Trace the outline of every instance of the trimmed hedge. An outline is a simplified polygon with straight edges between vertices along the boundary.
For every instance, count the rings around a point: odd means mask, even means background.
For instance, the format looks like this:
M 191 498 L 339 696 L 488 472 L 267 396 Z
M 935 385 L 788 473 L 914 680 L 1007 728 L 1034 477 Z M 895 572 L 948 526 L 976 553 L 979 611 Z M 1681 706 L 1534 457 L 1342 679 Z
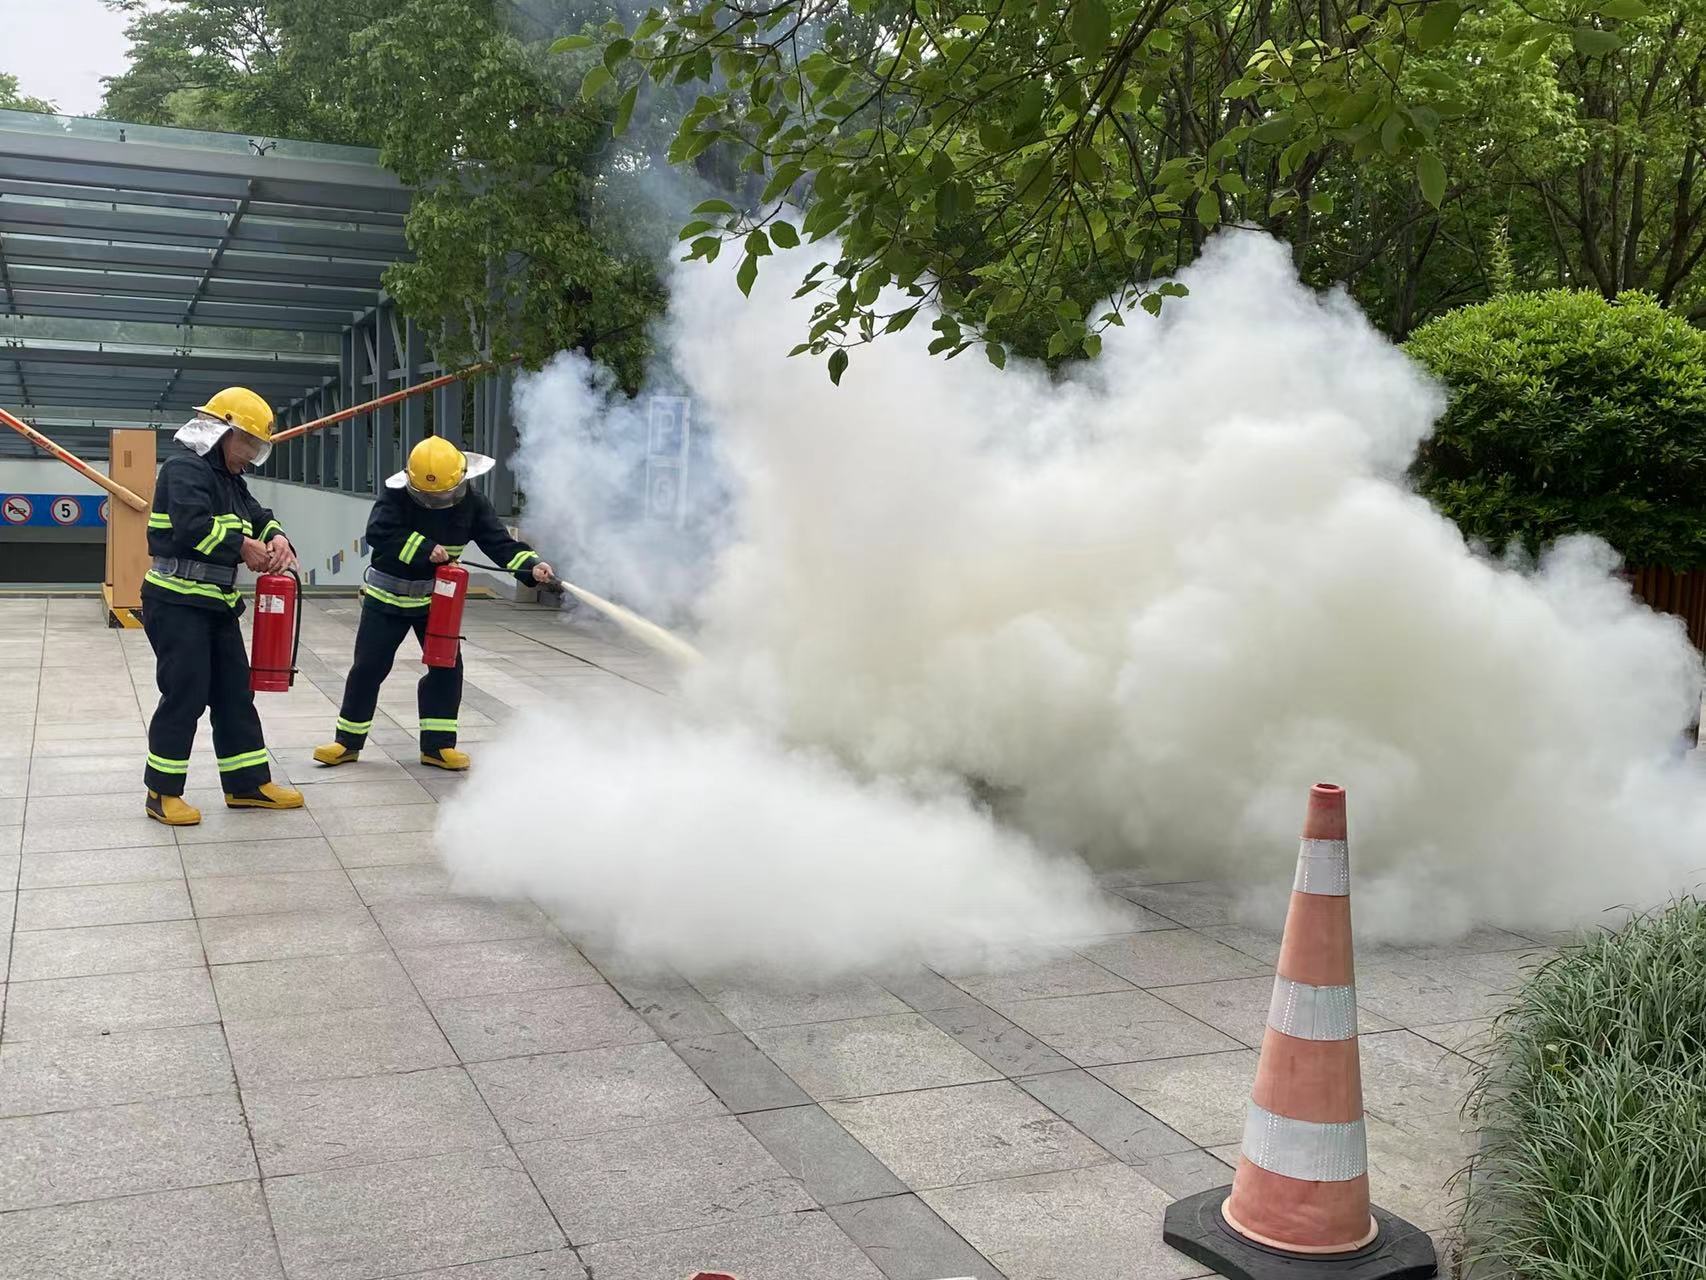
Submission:
M 1450 406 L 1413 466 L 1418 489 L 1469 536 L 1498 552 L 1514 545 L 1533 553 L 1568 533 L 1591 533 L 1606 539 L 1631 564 L 1687 569 L 1706 567 L 1706 335 L 1644 295 L 1630 293 L 1610 303 L 1594 292 L 1559 291 L 1507 295 L 1448 313 L 1421 327 L 1405 345 L 1408 352 L 1447 385 Z

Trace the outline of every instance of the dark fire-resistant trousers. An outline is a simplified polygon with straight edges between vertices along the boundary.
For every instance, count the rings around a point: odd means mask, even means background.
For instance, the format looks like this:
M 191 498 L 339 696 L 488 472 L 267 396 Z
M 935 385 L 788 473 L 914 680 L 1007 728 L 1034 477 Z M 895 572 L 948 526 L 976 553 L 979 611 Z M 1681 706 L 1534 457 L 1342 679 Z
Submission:
M 156 656 L 156 681 L 161 696 L 149 728 L 145 785 L 163 795 L 183 795 L 198 720 L 208 710 L 223 790 L 231 794 L 252 792 L 272 779 L 262 729 L 249 685 L 249 665 L 238 618 L 233 612 L 149 600 L 143 607 L 143 627 Z
M 407 632 L 413 630 L 418 640 L 424 640 L 426 609 L 420 610 L 418 616 L 408 617 L 364 606 L 357 635 L 352 666 L 346 684 L 336 728 L 336 741 L 353 751 L 361 749 L 370 733 L 382 684 L 391 670 L 397 650 Z M 427 667 L 418 683 L 417 698 L 421 750 L 428 753 L 455 746 L 457 739 L 457 719 L 465 674 L 460 650 L 454 668 Z

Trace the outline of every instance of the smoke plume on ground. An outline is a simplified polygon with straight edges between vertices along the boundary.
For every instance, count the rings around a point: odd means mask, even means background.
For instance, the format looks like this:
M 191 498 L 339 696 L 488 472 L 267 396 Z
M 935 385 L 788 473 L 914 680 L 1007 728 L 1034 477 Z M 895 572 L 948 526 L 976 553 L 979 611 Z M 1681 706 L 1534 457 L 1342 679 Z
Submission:
M 481 852 L 525 887 L 607 906 L 640 936 L 677 909 L 661 886 L 684 865 L 773 891 L 713 897 L 700 928 L 743 932 L 746 953 L 789 958 L 831 886 L 870 914 L 873 952 L 930 934 L 932 886 L 941 905 L 991 890 L 971 916 L 991 921 L 1028 879 L 1041 926 L 1082 927 L 1040 854 L 1026 863 L 1007 832 L 957 809 L 961 844 L 940 835 L 943 810 L 884 779 L 973 779 L 1010 829 L 1105 865 L 1143 866 L 1158 880 L 1224 878 L 1248 886 L 1257 910 L 1281 911 L 1307 785 L 1326 778 L 1348 787 L 1358 926 L 1365 936 L 1432 938 L 1483 922 L 1529 930 L 1575 923 L 1697 883 L 1706 864 L 1706 792 L 1675 750 L 1702 673 L 1677 624 L 1632 601 L 1605 546 L 1572 540 L 1532 568 L 1493 564 L 1404 486 L 1403 472 L 1442 404 L 1441 394 L 1342 297 L 1319 297 L 1298 285 L 1283 247 L 1254 235 L 1221 235 L 1184 278 L 1192 295 L 1108 335 L 1102 358 L 1062 384 L 1024 367 L 997 373 L 975 350 L 948 364 L 926 355 L 927 323 L 855 353 L 839 390 L 813 359 L 784 357 L 804 327 L 795 257 L 769 261 L 745 304 L 719 267 L 679 273 L 668 345 L 699 419 L 712 420 L 736 498 L 733 532 L 697 602 L 706 662 L 687 691 L 692 728 L 569 710 L 518 738 L 509 771 L 487 769 L 451 821 L 511 813 L 502 852 Z M 566 520 L 582 458 L 528 422 L 527 441 L 564 479 L 529 481 L 531 501 Z M 555 810 L 525 822 L 526 796 L 542 791 L 599 808 L 590 828 Z M 607 584 L 617 600 L 642 600 L 652 566 L 630 562 Z M 920 888 L 915 864 L 936 859 L 952 878 Z M 575 374 L 563 365 L 532 393 L 545 403 Z M 818 749 L 809 769 L 781 743 Z

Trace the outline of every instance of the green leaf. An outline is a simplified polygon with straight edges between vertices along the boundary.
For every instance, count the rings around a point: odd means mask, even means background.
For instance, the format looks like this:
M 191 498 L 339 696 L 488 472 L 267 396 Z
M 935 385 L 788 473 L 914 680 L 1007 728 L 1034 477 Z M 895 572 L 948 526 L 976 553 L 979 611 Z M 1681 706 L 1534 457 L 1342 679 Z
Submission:
M 1406 124 L 1405 117 L 1395 109 L 1384 123 L 1380 134 L 1381 145 L 1388 155 L 1396 155 L 1401 137 Z
M 745 250 L 748 257 L 755 259 L 759 257 L 772 255 L 772 251 L 768 236 L 763 229 L 755 228 L 748 235 L 745 242 Z
M 1626 21 L 1637 20 L 1647 16 L 1650 11 L 1648 5 L 1639 0 L 1605 0 L 1605 2 L 1596 6 L 1598 13 L 1605 17 Z
M 1294 128 L 1294 123 L 1290 117 L 1281 115 L 1264 122 L 1255 129 L 1252 136 L 1256 141 L 1267 144 L 1272 144 L 1284 141 L 1289 138 Z
M 1621 47 L 1622 39 L 1618 33 L 1600 30 L 1588 27 L 1578 27 L 1572 33 L 1572 42 L 1577 52 L 1589 57 L 1601 56 Z
M 1163 300 L 1159 293 L 1149 293 L 1142 297 L 1140 304 L 1144 310 L 1153 316 L 1158 316 L 1162 308 Z
M 1111 17 L 1105 0 L 1073 0 L 1070 24 L 1071 37 L 1081 54 L 1088 58 L 1099 58 L 1106 49 L 1111 29 Z
M 601 65 L 592 69 L 583 80 L 580 92 L 581 100 L 591 102 L 603 88 L 612 83 L 614 78 L 608 68 Z
M 1093 146 L 1081 146 L 1074 149 L 1072 159 L 1073 176 L 1080 182 L 1093 183 L 1101 180 L 1105 172 L 1101 155 Z
M 1211 190 L 1206 190 L 1199 196 L 1196 206 L 1196 215 L 1199 222 L 1206 227 L 1212 227 L 1220 221 L 1220 206 L 1218 196 Z
M 549 53 L 556 54 L 588 48 L 597 43 L 596 38 L 585 35 L 570 35 L 559 39 L 552 43 L 549 49 Z
M 998 369 L 1005 369 L 1007 354 L 1004 346 L 995 342 L 989 342 L 984 345 L 987 360 Z
M 883 333 L 899 332 L 904 329 L 916 316 L 918 308 L 914 307 L 896 313 L 890 317 L 884 327 Z
M 1432 49 L 1449 42 L 1462 16 L 1462 8 L 1452 0 L 1437 0 L 1428 6 L 1422 18 L 1416 44 L 1423 50 Z
M 612 41 L 604 50 L 603 59 L 604 65 L 614 73 L 619 63 L 630 54 L 634 46 L 632 40 L 623 38 Z
M 732 215 L 737 213 L 736 208 L 727 201 L 720 199 L 713 199 L 702 202 L 691 211 L 696 215 L 717 214 L 723 214 Z
M 1334 200 L 1331 194 L 1325 193 L 1319 193 L 1311 196 L 1308 202 L 1309 207 L 1312 212 L 1323 215 L 1331 214 L 1334 207 Z
M 1082 340 L 1081 345 L 1086 356 L 1093 359 L 1100 355 L 1102 347 L 1102 339 L 1099 334 L 1087 333 Z
M 613 136 L 621 136 L 628 129 L 637 100 L 640 84 L 637 82 L 628 88 L 619 101 L 617 112 L 612 128 Z
M 1424 198 L 1436 208 L 1440 206 L 1445 194 L 1446 175 L 1444 165 L 1436 153 L 1429 151 L 1421 154 L 1418 158 L 1417 175 Z
M 770 225 L 770 237 L 774 244 L 785 249 L 789 249 L 799 246 L 800 240 L 798 232 L 791 223 L 784 220 L 775 220 Z
M 736 281 L 743 294 L 749 297 L 752 286 L 756 279 L 758 268 L 757 258 L 749 254 L 742 262 L 737 271 Z
M 838 386 L 842 376 L 848 365 L 849 358 L 845 348 L 837 348 L 830 356 L 828 362 L 828 370 L 830 378 L 833 384 Z
M 696 220 L 682 227 L 678 235 L 678 240 L 687 240 L 716 229 L 714 223 L 703 220 Z
M 1011 144 L 1010 136 L 1000 124 L 990 121 L 979 125 L 979 141 L 986 150 L 992 152 L 1002 152 L 1007 150 Z

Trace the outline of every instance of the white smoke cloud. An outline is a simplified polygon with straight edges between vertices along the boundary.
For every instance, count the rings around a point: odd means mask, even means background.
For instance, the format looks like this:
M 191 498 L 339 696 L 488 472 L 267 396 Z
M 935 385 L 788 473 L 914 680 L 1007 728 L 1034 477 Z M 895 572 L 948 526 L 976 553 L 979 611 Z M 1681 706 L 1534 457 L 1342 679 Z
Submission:
M 1528 572 L 1487 561 L 1403 484 L 1402 473 L 1442 405 L 1441 393 L 1342 298 L 1303 290 L 1281 245 L 1251 234 L 1221 235 L 1185 277 L 1192 295 L 1109 335 L 1100 361 L 1060 383 L 1031 368 L 998 373 L 973 353 L 945 365 L 908 332 L 857 352 L 839 390 L 810 359 L 786 360 L 808 304 L 790 301 L 797 259 L 770 262 L 744 306 L 720 267 L 679 273 L 670 328 L 671 356 L 701 415 L 713 419 L 738 496 L 738 528 L 698 603 L 708 661 L 687 690 L 698 730 L 639 729 L 652 783 L 635 787 L 609 717 L 532 731 L 533 768 L 467 795 L 486 816 L 551 778 L 568 777 L 576 797 L 627 787 L 622 825 L 637 863 L 593 885 L 576 869 L 543 873 L 544 849 L 580 850 L 573 822 L 513 831 L 505 845 L 537 850 L 526 883 L 601 902 L 629 922 L 669 916 L 645 879 L 715 842 L 721 874 L 740 878 L 797 850 L 835 849 L 879 919 L 918 886 L 840 834 L 844 821 L 902 830 L 910 800 L 882 779 L 957 775 L 989 789 L 1010 827 L 1100 863 L 1148 866 L 1158 879 L 1221 878 L 1248 886 L 1267 912 L 1282 910 L 1306 788 L 1323 778 L 1348 786 L 1360 932 L 1395 939 L 1443 936 L 1482 922 L 1520 929 L 1562 926 L 1697 883 L 1706 864 L 1706 782 L 1674 750 L 1703 676 L 1679 626 L 1632 601 L 1603 545 L 1572 539 Z M 803 945 L 793 919 L 827 887 L 803 872 L 757 908 L 715 898 L 750 953 L 785 958 Z M 1078 910 L 1032 859 L 1038 927 L 1085 931 Z M 975 895 L 981 859 L 1012 855 L 1008 836 L 989 827 L 976 854 L 945 839 L 941 856 Z M 848 771 L 812 773 L 812 804 L 786 799 L 802 781 L 781 742 L 832 752 Z M 678 780 L 727 747 L 742 742 L 740 778 L 694 792 Z M 611 575 L 615 598 L 636 602 L 657 569 L 637 558 Z M 535 503 L 562 512 L 575 486 L 529 485 Z M 536 385 L 537 397 L 562 403 L 568 366 Z M 928 841 L 907 846 L 909 861 L 933 857 Z M 561 772 L 551 754 L 572 756 L 583 773 Z M 527 450 L 551 449 L 529 420 Z M 588 467 L 555 453 L 553 468 Z

